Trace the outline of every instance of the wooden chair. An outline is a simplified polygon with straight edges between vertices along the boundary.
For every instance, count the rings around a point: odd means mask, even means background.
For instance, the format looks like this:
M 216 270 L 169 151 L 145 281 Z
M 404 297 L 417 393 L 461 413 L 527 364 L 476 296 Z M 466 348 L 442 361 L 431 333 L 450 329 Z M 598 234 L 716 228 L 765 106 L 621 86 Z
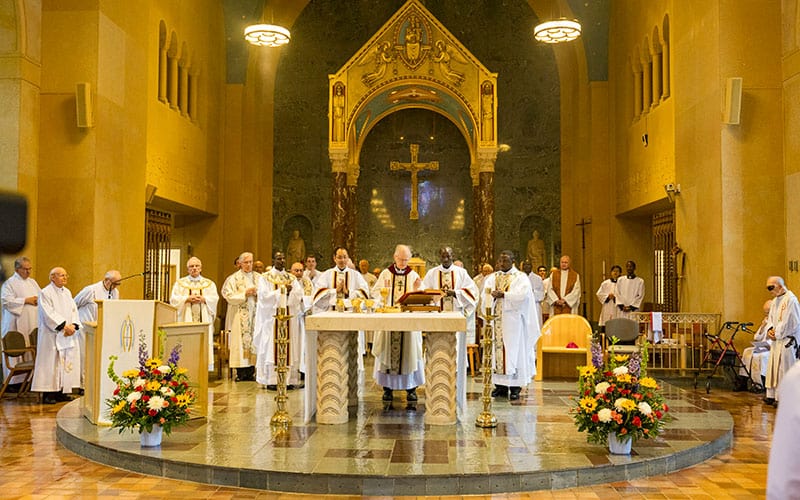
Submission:
M 592 329 L 587 320 L 581 316 L 569 314 L 563 314 L 550 317 L 542 327 L 542 335 L 537 345 L 537 372 L 534 380 L 541 380 L 545 377 L 563 377 L 578 379 L 577 367 L 591 364 L 591 343 Z M 569 343 L 577 344 L 578 348 L 566 348 Z
M 20 332 L 14 331 L 8 331 L 0 342 L 2 348 L 3 362 L 6 367 L 9 367 L 9 361 L 30 352 L 35 358 L 36 348 L 33 346 L 28 346 L 24 336 Z M 10 372 L 3 385 L 0 389 L 0 400 L 4 396 L 12 376 L 24 374 L 25 376 L 15 397 L 19 397 L 23 393 L 29 390 L 33 375 L 35 360 L 24 360 L 19 362 L 14 366 L 9 368 Z

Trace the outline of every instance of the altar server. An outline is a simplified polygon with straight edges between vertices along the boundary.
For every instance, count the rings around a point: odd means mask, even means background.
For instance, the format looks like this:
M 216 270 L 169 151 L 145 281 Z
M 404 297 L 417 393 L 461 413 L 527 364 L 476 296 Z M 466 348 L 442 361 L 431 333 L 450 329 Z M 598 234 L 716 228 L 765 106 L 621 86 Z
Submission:
M 601 304 L 601 309 L 598 324 L 600 327 L 604 327 L 606 322 L 617 317 L 618 313 L 616 302 L 617 287 L 618 279 L 622 270 L 618 264 L 611 267 L 611 277 L 603 281 L 595 294 Z

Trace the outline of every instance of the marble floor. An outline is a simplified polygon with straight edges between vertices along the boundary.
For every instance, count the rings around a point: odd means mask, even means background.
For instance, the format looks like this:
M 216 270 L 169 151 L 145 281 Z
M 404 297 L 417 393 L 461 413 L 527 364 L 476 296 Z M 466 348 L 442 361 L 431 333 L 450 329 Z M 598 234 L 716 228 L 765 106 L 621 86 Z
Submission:
M 422 471 L 445 473 L 477 467 L 499 476 L 538 459 L 534 466 L 568 466 L 576 461 L 602 466 L 617 459 L 594 445 L 586 444 L 564 413 L 573 384 L 553 382 L 532 385 L 517 404 L 499 401 L 495 408 L 502 426 L 488 435 L 473 426 L 474 417 L 448 430 L 421 426 L 420 404 L 415 412 L 406 408 L 401 396 L 394 409 L 384 410 L 377 387 L 367 390 L 351 424 L 361 429 L 354 438 L 340 426 L 295 425 L 292 432 L 277 438 L 268 432 L 254 433 L 250 439 L 224 439 L 224 432 L 213 440 L 198 441 L 190 437 L 207 425 L 234 427 L 236 422 L 268 421 L 271 414 L 267 404 L 255 404 L 275 395 L 252 384 L 223 381 L 214 385 L 213 406 L 218 409 L 207 424 L 194 424 L 172 433 L 157 454 L 192 454 L 206 461 L 235 465 L 248 456 L 261 454 L 261 461 L 282 456 L 275 464 L 311 459 L 316 470 L 346 473 L 352 468 L 411 474 Z M 748 498 L 764 496 L 768 450 L 775 410 L 762 404 L 759 394 L 735 393 L 716 386 L 708 396 L 704 390 L 694 391 L 687 380 L 670 380 L 669 396 L 676 419 L 662 440 L 638 443 L 632 460 L 665 451 L 666 447 L 685 446 L 688 441 L 702 441 L 707 428 L 697 427 L 704 414 L 717 421 L 730 413 L 734 428 L 734 447 L 711 459 L 678 472 L 585 487 L 490 495 L 494 498 Z M 0 496 L 4 498 L 101 498 L 122 496 L 144 498 L 303 498 L 311 495 L 262 491 L 205 484 L 143 475 L 105 466 L 77 456 L 61 447 L 55 440 L 56 412 L 62 409 L 67 416 L 73 403 L 42 407 L 32 398 L 0 402 L 0 441 L 3 450 L 0 459 Z M 470 409 L 475 405 L 480 390 L 476 378 L 469 389 Z M 316 456 L 304 456 L 309 441 L 323 441 Z M 137 449 L 135 436 L 121 436 L 117 445 Z M 531 439 L 527 437 L 549 427 L 555 437 Z M 398 433 L 399 428 L 415 428 L 416 441 Z M 299 406 L 299 391 L 293 391 L 290 408 Z M 570 453 L 563 453 L 568 442 Z

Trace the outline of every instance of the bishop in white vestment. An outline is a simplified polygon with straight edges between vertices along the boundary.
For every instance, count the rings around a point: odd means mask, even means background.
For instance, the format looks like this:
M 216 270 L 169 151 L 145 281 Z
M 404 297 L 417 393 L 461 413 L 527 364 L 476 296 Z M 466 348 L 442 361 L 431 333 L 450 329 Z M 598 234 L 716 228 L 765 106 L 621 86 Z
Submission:
M 8 331 L 18 331 L 26 338 L 26 344 L 30 345 L 29 335 L 37 326 L 37 307 L 40 288 L 37 282 L 30 276 L 32 269 L 31 261 L 26 257 L 21 257 L 15 260 L 15 271 L 9 279 L 3 283 L 0 292 L 0 302 L 2 306 L 2 321 L 0 332 L 4 338 Z M 14 366 L 19 362 L 33 360 L 33 355 L 29 355 L 10 358 L 8 367 L 3 362 L 3 376 L 7 378 L 10 372 L 9 368 Z M 24 379 L 25 375 L 16 375 L 10 380 L 10 384 L 21 384 Z
M 481 295 L 480 314 L 485 316 L 486 308 L 490 307 L 496 317 L 494 323 L 493 364 L 494 368 L 493 381 L 495 388 L 491 395 L 496 397 L 508 394 L 509 400 L 519 399 L 521 388 L 528 385 L 536 373 L 536 343 L 541 335 L 538 321 L 535 317 L 536 311 L 532 290 L 528 277 L 514 267 L 514 255 L 512 251 L 506 250 L 501 253 L 498 263 L 499 271 L 487 277 Z
M 187 262 L 187 269 L 188 275 L 177 280 L 173 286 L 170 298 L 170 304 L 178 309 L 178 322 L 197 322 L 208 323 L 208 371 L 214 371 L 214 362 L 213 349 L 215 329 L 215 321 L 219 297 L 216 285 L 213 281 L 202 276 L 202 261 L 196 257 L 190 257 Z
M 453 250 L 449 247 L 444 247 L 439 250 L 440 265 L 433 268 L 428 271 L 422 283 L 424 289 L 434 289 L 441 290 L 444 294 L 440 303 L 442 311 L 454 311 L 461 312 L 467 319 L 468 325 L 475 322 L 475 309 L 478 298 L 478 289 L 468 272 L 463 268 L 453 264 Z M 466 332 L 456 332 L 456 394 L 458 407 L 463 410 L 466 404 L 466 370 L 467 366 L 466 349 Z
M 236 381 L 255 381 L 254 369 L 255 351 L 253 351 L 253 329 L 255 320 L 257 291 L 256 282 L 257 275 L 252 272 L 253 256 L 249 251 L 240 255 L 239 263 L 240 269 L 228 277 L 223 286 L 221 293 L 228 304 L 226 319 L 226 326 L 229 336 L 229 367 L 237 369 Z
M 57 267 L 50 271 L 50 283 L 40 292 L 38 318 L 39 338 L 33 379 L 31 390 L 45 393 L 44 402 L 49 403 L 67 400 L 64 396 L 80 386 L 80 360 L 77 333 L 81 327 L 76 304 L 70 291 L 66 286 L 68 275 L 63 268 Z
M 392 391 L 405 389 L 407 393 L 407 401 L 417 401 L 416 387 L 425 383 L 425 376 L 422 346 L 422 335 L 420 331 L 403 332 L 387 331 L 375 331 L 372 352 L 375 359 L 374 370 L 375 381 L 384 388 L 383 401 L 392 401 L 393 397 Z M 422 282 L 418 274 L 407 265 L 412 255 L 407 245 L 398 245 L 395 250 L 393 264 L 381 272 L 375 285 L 371 291 L 373 299 L 385 306 L 391 306 L 407 292 L 419 290 Z M 389 291 L 384 305 L 381 294 L 382 287 Z

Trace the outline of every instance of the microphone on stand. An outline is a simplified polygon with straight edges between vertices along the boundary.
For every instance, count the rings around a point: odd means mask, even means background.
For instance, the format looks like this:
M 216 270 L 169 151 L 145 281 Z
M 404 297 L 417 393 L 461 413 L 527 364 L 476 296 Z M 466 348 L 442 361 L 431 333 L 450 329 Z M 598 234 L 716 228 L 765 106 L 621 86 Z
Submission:
M 142 276 L 148 275 L 152 272 L 150 271 L 142 271 L 144 272 L 134 274 L 124 277 L 119 280 L 118 279 L 118 283 L 132 278 Z

